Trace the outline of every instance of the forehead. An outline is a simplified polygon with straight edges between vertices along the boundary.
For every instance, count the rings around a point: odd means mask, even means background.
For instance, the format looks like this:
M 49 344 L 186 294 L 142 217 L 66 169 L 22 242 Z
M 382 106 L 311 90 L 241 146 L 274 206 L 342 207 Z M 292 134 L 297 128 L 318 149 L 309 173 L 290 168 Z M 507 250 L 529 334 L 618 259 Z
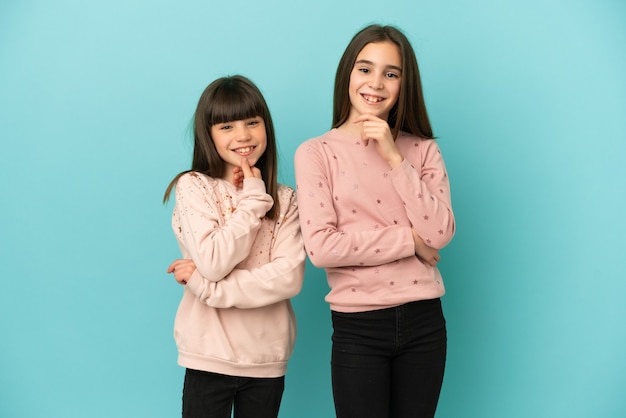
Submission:
M 388 41 L 382 41 L 384 42 L 369 43 L 361 50 L 357 56 L 355 63 L 366 62 L 387 67 L 396 67 L 401 68 L 402 64 L 402 60 L 398 46 L 392 42 Z

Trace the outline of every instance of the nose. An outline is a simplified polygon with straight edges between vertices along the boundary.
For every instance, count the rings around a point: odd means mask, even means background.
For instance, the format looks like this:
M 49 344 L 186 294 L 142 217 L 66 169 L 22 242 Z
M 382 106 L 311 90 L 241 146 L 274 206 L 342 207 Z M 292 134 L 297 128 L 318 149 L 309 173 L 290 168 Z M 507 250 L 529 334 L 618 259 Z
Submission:
M 240 126 L 236 128 L 236 140 L 241 142 L 245 142 L 250 140 L 251 139 L 251 135 L 249 130 L 247 126 Z
M 383 81 L 384 76 L 382 75 L 372 75 L 372 76 L 369 80 L 369 81 L 368 85 L 373 89 L 382 89 L 384 84 Z

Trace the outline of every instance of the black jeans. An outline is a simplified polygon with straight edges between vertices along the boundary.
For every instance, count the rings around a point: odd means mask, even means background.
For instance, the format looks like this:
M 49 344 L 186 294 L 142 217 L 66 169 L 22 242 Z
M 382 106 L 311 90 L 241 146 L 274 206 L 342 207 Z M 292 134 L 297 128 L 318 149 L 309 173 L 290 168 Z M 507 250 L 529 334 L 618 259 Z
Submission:
M 411 418 L 434 417 L 444 376 L 447 342 L 445 321 L 439 298 L 408 303 L 397 307 L 373 311 L 350 313 L 332 312 L 333 329 L 332 364 L 332 379 L 334 400 L 337 418 Z
M 238 377 L 202 371 L 187 369 L 184 382 L 182 408 L 182 418 L 231 418 L 231 412 L 234 411 L 234 418 L 277 418 L 284 389 L 284 377 L 272 378 L 260 378 Z

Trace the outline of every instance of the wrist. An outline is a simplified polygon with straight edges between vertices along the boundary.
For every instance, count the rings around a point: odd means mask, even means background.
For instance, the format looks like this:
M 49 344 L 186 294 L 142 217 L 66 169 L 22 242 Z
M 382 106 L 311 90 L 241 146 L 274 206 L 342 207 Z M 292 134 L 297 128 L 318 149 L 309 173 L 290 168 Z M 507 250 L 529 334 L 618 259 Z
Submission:
M 401 154 L 394 154 L 391 158 L 387 160 L 388 163 L 392 170 L 393 169 L 394 169 L 401 165 L 404 160 L 404 159 Z

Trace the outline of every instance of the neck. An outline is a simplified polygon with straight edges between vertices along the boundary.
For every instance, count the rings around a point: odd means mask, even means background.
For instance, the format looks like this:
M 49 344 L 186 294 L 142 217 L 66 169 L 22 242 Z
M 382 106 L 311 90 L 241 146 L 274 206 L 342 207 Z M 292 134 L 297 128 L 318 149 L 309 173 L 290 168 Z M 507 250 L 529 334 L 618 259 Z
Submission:
M 220 178 L 232 184 L 234 176 L 233 169 L 234 168 L 229 165 L 226 165 L 223 175 Z
M 361 135 L 361 128 L 360 124 L 356 124 L 351 122 L 346 122 L 338 127 L 337 130 L 343 134 L 350 136 L 356 137 L 360 137 Z

